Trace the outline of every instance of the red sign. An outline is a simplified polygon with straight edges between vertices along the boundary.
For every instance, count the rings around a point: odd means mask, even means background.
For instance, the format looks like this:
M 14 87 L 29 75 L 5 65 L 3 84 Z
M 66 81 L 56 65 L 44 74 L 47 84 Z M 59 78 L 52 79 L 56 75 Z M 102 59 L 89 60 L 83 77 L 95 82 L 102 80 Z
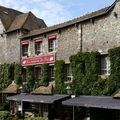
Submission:
M 30 58 L 25 58 L 21 59 L 21 65 L 24 66 L 33 65 L 47 63 L 51 63 L 55 62 L 55 55 L 50 55 L 46 56 L 42 56 Z
M 54 34 L 50 35 L 48 37 L 49 40 L 54 39 L 56 39 L 57 36 Z

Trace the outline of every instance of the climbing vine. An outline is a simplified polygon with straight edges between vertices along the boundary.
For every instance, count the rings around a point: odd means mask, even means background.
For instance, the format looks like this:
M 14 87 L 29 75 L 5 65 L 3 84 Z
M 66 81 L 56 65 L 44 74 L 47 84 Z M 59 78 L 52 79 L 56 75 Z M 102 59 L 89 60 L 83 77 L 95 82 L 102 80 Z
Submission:
M 65 82 L 65 62 L 63 60 L 59 60 L 55 62 L 55 91 L 58 93 L 64 93 L 65 89 L 64 80 Z
M 41 78 L 39 82 L 39 85 L 46 86 L 49 84 L 49 74 L 48 76 L 49 72 L 49 65 L 47 64 L 42 64 L 41 67 Z
M 100 65 L 99 58 L 99 54 L 98 52 L 94 52 L 88 53 L 90 52 L 87 52 L 83 53 L 77 53 L 77 54 L 70 57 L 71 66 L 71 70 L 73 77 L 73 90 L 75 94 L 84 94 L 88 95 L 92 94 L 93 90 L 93 88 L 92 90 L 94 84 L 98 79 Z
M 32 91 L 34 87 L 35 83 L 34 76 L 34 70 L 33 66 L 28 66 L 26 70 L 26 75 L 27 85 L 29 89 L 29 91 Z
M 22 86 L 22 80 L 21 76 L 22 70 L 21 65 L 19 63 L 15 63 L 17 64 L 14 64 L 14 79 L 16 84 L 20 86 L 21 84 Z

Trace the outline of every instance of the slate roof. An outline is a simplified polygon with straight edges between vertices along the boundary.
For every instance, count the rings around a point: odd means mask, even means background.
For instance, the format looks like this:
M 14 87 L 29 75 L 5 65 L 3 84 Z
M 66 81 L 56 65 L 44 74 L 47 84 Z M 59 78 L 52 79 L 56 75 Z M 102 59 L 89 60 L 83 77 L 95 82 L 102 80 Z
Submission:
M 69 95 L 61 95 L 63 94 L 57 95 L 59 94 L 51 95 L 37 95 L 23 94 L 18 94 L 20 95 L 10 96 L 12 97 L 7 97 L 8 100 L 19 101 L 27 102 L 36 103 L 44 103 L 51 104 L 56 101 L 64 99 L 69 97 Z
M 16 17 L 12 23 L 7 31 L 8 32 L 16 30 L 22 28 L 22 27 L 26 20 L 29 14 L 30 13 L 24 13 L 26 14 L 22 14 Z
M 27 13 L 23 13 L 19 11 L 9 8 L 8 8 L 1 6 L 0 7 L 0 18 L 5 28 L 5 32 L 11 32 L 15 30 L 21 29 L 23 28 L 29 30 L 38 29 L 46 27 L 46 26 L 45 22 L 41 19 L 40 19 L 35 16 L 31 12 Z M 32 22 L 32 26 L 31 24 Z
M 114 99 L 110 96 L 77 96 L 79 97 L 72 98 L 62 102 L 63 105 L 72 106 L 86 107 L 95 108 L 100 108 L 109 109 L 113 109 L 120 110 L 120 100 L 118 99 Z
M 47 26 L 46 25 L 43 20 L 38 18 L 35 16 L 30 12 L 26 13 L 20 15 L 16 17 L 11 25 L 7 31 L 8 32 L 9 32 L 23 28 L 27 30 L 31 30 L 39 28 L 43 28 Z M 32 22 L 32 26 L 31 24 Z
M 41 29 L 38 29 L 31 31 L 27 34 L 22 36 L 21 38 L 25 38 L 31 36 L 38 35 L 36 34 L 41 34 L 56 30 L 70 26 L 78 23 L 83 22 L 87 20 L 101 16 L 106 14 L 113 9 L 117 1 L 115 1 L 112 5 L 97 11 L 93 12 L 89 14 L 87 14 L 83 16 L 79 17 L 69 21 L 59 24 L 45 28 Z
M 10 8 L 8 8 L 1 6 L 0 7 L 0 17 L 3 24 L 5 28 L 5 30 L 7 30 L 15 18 L 17 16 L 24 13 L 21 12 Z

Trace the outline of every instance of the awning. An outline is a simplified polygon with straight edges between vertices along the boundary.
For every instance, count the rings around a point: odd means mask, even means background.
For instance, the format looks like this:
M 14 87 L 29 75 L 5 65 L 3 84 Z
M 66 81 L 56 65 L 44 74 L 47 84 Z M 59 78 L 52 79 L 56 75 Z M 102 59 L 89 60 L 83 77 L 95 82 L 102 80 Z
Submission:
M 113 99 L 112 97 L 108 96 L 77 96 L 79 97 L 72 98 L 62 102 L 63 105 L 74 106 L 84 107 L 95 108 L 100 108 L 109 109 L 113 109 L 120 110 L 120 100 L 118 99 Z
M 54 101 L 62 100 L 69 97 L 69 95 L 57 95 L 59 94 L 51 95 L 37 95 L 23 94 L 19 94 L 21 95 L 10 96 L 12 97 L 7 97 L 8 100 L 15 101 L 32 102 L 30 103 L 46 103 L 50 104 L 56 102 Z
M 7 100 L 16 101 L 22 101 L 26 95 L 26 93 L 24 93 L 22 94 L 15 95 L 13 96 L 7 97 Z

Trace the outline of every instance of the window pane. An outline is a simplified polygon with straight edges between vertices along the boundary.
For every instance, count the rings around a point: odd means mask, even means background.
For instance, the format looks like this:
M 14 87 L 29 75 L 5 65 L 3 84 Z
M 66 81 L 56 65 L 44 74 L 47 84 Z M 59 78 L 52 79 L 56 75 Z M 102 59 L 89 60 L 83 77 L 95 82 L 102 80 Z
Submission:
M 42 42 L 36 42 L 35 45 L 35 54 L 37 54 L 37 55 L 41 53 L 42 53 Z
M 72 76 L 70 70 L 70 64 L 66 64 L 66 76 L 67 80 L 72 80 Z
M 28 45 L 23 45 L 22 48 L 22 56 L 28 56 Z
M 49 71 L 50 77 L 50 81 L 54 81 L 54 66 L 49 66 Z
M 51 40 L 47 41 L 49 42 L 49 52 L 55 51 L 56 49 L 56 40 Z
M 104 75 L 102 74 L 109 75 L 110 71 L 110 61 L 109 57 L 104 55 L 105 56 L 101 56 L 101 74 Z

